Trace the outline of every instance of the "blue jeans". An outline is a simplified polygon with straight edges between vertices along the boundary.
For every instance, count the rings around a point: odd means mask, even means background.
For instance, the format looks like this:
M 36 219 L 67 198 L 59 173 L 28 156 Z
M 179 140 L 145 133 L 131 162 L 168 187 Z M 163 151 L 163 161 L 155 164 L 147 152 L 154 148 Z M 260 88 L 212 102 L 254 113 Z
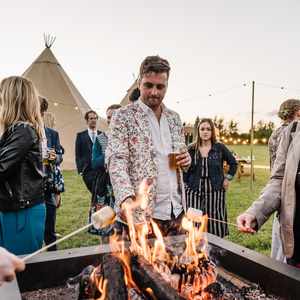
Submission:
M 39 204 L 30 208 L 22 209 L 16 212 L 0 212 L 0 246 L 4 247 L 9 251 L 17 255 L 29 254 L 41 248 L 43 244 L 46 212 L 45 211 L 45 204 Z

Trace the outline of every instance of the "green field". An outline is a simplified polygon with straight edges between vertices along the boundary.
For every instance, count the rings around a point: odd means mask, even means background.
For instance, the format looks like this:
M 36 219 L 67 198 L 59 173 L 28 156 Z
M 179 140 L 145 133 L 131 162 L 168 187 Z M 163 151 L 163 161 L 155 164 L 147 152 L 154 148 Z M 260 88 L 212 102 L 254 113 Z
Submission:
M 73 171 L 65 171 L 64 174 L 66 187 L 66 191 L 63 195 L 63 202 L 62 207 L 58 209 L 57 222 L 57 232 L 64 235 L 86 224 L 90 200 L 90 196 L 82 182 L 82 179 Z M 268 180 L 269 172 L 270 171 L 259 169 L 255 171 L 256 179 L 254 183 L 254 188 L 252 193 L 250 190 L 250 177 L 242 177 L 239 183 L 236 179 L 232 181 L 227 197 L 228 213 L 229 221 L 234 223 L 238 214 L 244 211 L 259 194 L 261 190 Z M 270 251 L 271 231 L 271 222 L 270 219 L 256 235 L 246 235 L 238 232 L 234 227 L 230 228 L 230 234 L 229 239 L 234 242 L 268 255 Z M 84 232 L 61 244 L 58 249 L 62 249 L 92 245 L 99 243 L 99 238 Z M 256 164 L 267 165 L 269 160 L 266 146 L 255 146 L 254 153 Z M 229 147 L 241 156 L 246 156 L 250 155 L 250 150 L 249 146 L 243 146 L 237 145 Z
M 254 164 L 257 165 L 264 165 L 269 166 L 269 156 L 267 148 L 267 146 L 261 145 L 256 145 L 255 144 L 253 153 L 254 159 Z M 250 157 L 250 146 L 248 145 L 229 145 L 228 147 L 240 156 L 243 157 Z

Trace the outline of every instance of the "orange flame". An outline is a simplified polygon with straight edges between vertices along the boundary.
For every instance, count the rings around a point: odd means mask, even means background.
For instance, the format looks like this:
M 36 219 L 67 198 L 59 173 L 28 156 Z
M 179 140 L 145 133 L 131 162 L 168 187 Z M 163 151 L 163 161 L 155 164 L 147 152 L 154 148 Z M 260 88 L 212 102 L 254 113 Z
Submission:
M 95 300 L 104 300 L 106 299 L 107 291 L 107 279 L 103 279 L 105 278 L 102 276 L 98 276 L 97 272 L 98 270 L 98 268 L 94 268 L 90 276 L 90 279 L 95 285 L 98 289 L 101 294 L 101 296 Z
M 166 251 L 166 250 L 164 242 L 163 237 L 160 230 L 159 229 L 158 225 L 152 220 L 151 219 L 151 223 L 153 230 L 153 231 L 156 237 L 156 241 L 155 239 L 154 246 L 151 261 L 153 264 L 156 260 L 165 261 L 168 259 L 168 254 Z
M 185 216 L 182 220 L 182 228 L 187 231 L 186 244 L 186 249 L 180 257 L 171 257 L 167 252 L 163 237 L 158 225 L 152 220 L 148 223 L 146 217 L 145 211 L 148 205 L 148 198 L 151 186 L 151 181 L 147 180 L 143 180 L 136 195 L 136 199 L 132 203 L 126 204 L 124 208 L 129 231 L 130 243 L 130 250 L 135 253 L 144 257 L 173 287 L 177 289 L 181 296 L 189 300 L 207 300 L 211 299 L 211 295 L 203 290 L 217 279 L 214 267 L 208 264 L 202 268 L 202 261 L 208 260 L 208 256 L 206 252 L 207 242 L 205 233 L 207 229 L 207 223 L 208 219 L 206 215 L 197 218 L 197 224 Z M 125 252 L 124 242 L 120 243 L 117 236 L 113 235 L 110 240 L 111 248 L 122 261 L 124 268 L 126 285 L 129 287 L 136 287 L 131 272 L 128 253 Z M 172 274 L 171 270 L 175 265 L 184 266 L 185 273 L 183 276 L 178 274 Z M 148 242 L 147 237 L 149 233 L 150 223 L 156 239 L 152 248 Z M 134 218 L 134 211 L 138 209 L 141 213 L 140 218 L 141 222 L 137 224 Z M 102 286 L 105 284 L 101 282 Z

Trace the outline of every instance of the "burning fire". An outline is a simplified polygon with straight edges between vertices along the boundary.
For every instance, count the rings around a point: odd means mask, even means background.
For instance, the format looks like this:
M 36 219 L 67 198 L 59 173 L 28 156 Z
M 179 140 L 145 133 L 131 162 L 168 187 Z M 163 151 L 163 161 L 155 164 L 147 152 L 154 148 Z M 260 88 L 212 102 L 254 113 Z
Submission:
M 185 251 L 179 256 L 172 255 L 168 252 L 161 232 L 158 225 L 152 220 L 147 220 L 145 212 L 148 204 L 148 196 L 151 186 L 151 182 L 144 180 L 141 185 L 135 201 L 125 206 L 125 214 L 127 218 L 130 241 L 130 252 L 144 257 L 183 298 L 190 300 L 209 300 L 213 298 L 205 290 L 208 286 L 216 281 L 216 275 L 215 266 L 209 259 L 207 253 L 207 242 L 205 234 L 207 226 L 207 215 L 198 218 L 196 222 L 190 219 L 186 215 L 182 220 L 182 227 L 187 233 Z M 125 281 L 128 288 L 137 288 L 135 283 L 132 277 L 130 265 L 130 254 L 125 249 L 124 241 L 119 241 L 118 235 L 113 235 L 110 240 L 110 244 L 112 251 L 122 262 L 125 275 Z M 138 223 L 134 220 L 133 213 L 134 209 L 141 212 Z M 151 232 L 155 237 L 153 245 L 148 241 L 148 237 Z M 103 280 L 99 282 L 101 290 L 105 290 L 106 282 Z

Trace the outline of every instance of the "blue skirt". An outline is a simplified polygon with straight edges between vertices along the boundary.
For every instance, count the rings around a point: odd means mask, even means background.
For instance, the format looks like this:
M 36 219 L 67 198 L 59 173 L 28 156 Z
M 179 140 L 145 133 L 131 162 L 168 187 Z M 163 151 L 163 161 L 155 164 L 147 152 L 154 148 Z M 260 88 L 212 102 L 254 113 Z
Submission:
M 41 203 L 30 208 L 23 209 L 19 211 L 15 212 L 0 212 L 0 245 L 16 255 L 20 255 L 27 254 L 31 253 L 41 248 L 43 244 L 45 223 L 45 204 Z

